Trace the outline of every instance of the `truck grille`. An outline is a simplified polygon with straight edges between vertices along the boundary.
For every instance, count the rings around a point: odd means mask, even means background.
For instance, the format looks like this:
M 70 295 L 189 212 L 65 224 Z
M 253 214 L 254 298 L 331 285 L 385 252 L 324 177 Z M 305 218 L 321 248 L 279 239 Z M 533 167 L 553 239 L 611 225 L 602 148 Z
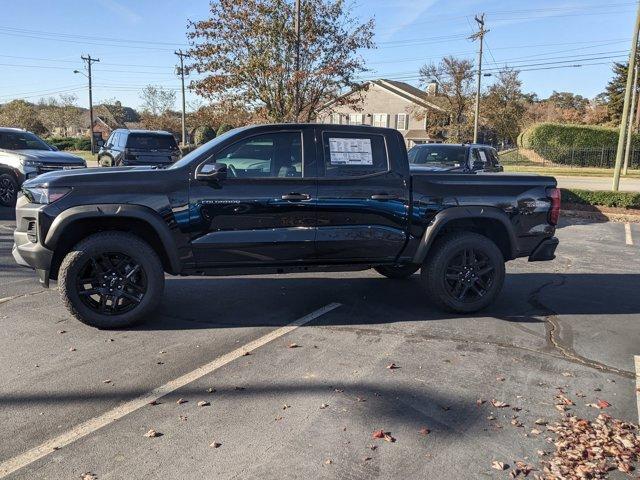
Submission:
M 27 236 L 30 241 L 34 243 L 37 243 L 37 225 L 35 220 L 31 220 L 33 221 L 28 221 L 27 228 Z
M 62 164 L 48 163 L 39 165 L 37 170 L 39 175 L 47 172 L 60 170 L 67 169 L 74 169 L 85 168 L 84 165 Z

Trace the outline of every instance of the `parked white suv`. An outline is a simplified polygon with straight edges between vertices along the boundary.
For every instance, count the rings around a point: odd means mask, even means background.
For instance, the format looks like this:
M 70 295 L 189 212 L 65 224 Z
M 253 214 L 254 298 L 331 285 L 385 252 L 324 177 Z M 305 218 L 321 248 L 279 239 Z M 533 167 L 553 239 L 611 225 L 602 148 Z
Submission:
M 0 127 L 0 205 L 7 206 L 13 206 L 16 201 L 18 191 L 24 181 L 49 171 L 67 169 L 86 168 L 86 163 L 82 158 L 65 152 L 61 152 L 32 133 L 21 129 Z

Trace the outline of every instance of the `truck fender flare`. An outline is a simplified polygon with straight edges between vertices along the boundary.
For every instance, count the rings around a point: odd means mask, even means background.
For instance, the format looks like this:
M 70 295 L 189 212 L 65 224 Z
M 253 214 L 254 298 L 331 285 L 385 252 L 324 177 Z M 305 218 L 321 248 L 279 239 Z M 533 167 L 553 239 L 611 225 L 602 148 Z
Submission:
M 426 229 L 414 256 L 412 263 L 419 264 L 423 263 L 427 255 L 430 248 L 441 230 L 450 222 L 457 219 L 490 219 L 499 221 L 505 228 L 508 235 L 509 245 L 511 253 L 511 258 L 515 258 L 516 254 L 517 239 L 514 230 L 513 226 L 505 212 L 495 207 L 477 206 L 469 206 L 467 207 L 451 207 L 441 211 L 436 215 Z
M 94 204 L 74 207 L 65 210 L 56 217 L 48 231 L 44 243 L 49 248 L 53 250 L 63 235 L 66 228 L 78 220 L 90 218 L 130 218 L 144 221 L 153 229 L 158 236 L 163 246 L 173 273 L 180 272 L 182 267 L 180 259 L 177 253 L 178 249 L 168 225 L 156 212 L 147 207 L 139 205 L 117 204 Z

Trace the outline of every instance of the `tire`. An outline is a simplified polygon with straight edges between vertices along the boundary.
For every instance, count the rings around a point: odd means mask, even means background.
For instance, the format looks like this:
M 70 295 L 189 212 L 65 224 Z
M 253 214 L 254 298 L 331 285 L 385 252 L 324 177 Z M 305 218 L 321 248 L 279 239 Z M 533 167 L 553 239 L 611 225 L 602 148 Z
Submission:
M 470 313 L 483 309 L 493 302 L 502 289 L 505 275 L 505 263 L 502 253 L 495 243 L 486 237 L 475 233 L 466 232 L 451 234 L 437 240 L 424 263 L 421 273 L 421 280 L 431 300 L 441 309 L 457 313 Z M 475 252 L 471 256 L 468 252 Z M 463 252 L 467 252 L 465 258 Z
M 410 277 L 416 272 L 420 269 L 420 265 L 406 265 L 404 266 L 380 266 L 374 267 L 375 271 L 384 276 L 391 279 L 405 279 Z
M 2 173 L 4 174 L 0 174 L 0 205 L 8 207 L 14 207 L 16 202 L 19 187 L 17 182 L 13 175 L 6 173 Z
M 104 155 L 98 159 L 98 165 L 101 167 L 109 167 L 113 166 L 113 162 L 111 158 L 107 155 Z
M 59 290 L 66 307 L 72 315 L 85 324 L 103 329 L 130 327 L 140 322 L 157 308 L 161 300 L 164 286 L 164 274 L 161 262 L 155 251 L 145 242 L 135 235 L 113 231 L 93 234 L 75 245 L 65 257 L 61 265 L 58 277 Z

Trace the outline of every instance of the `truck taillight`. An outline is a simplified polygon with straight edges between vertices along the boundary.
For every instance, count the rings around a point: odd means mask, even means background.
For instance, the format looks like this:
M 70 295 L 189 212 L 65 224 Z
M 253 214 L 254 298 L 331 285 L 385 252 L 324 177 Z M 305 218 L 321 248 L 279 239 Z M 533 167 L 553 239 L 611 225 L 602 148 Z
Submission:
M 559 188 L 547 188 L 547 194 L 551 201 L 551 207 L 548 214 L 548 220 L 550 224 L 554 226 L 558 224 L 560 214 L 561 198 L 561 192 Z

